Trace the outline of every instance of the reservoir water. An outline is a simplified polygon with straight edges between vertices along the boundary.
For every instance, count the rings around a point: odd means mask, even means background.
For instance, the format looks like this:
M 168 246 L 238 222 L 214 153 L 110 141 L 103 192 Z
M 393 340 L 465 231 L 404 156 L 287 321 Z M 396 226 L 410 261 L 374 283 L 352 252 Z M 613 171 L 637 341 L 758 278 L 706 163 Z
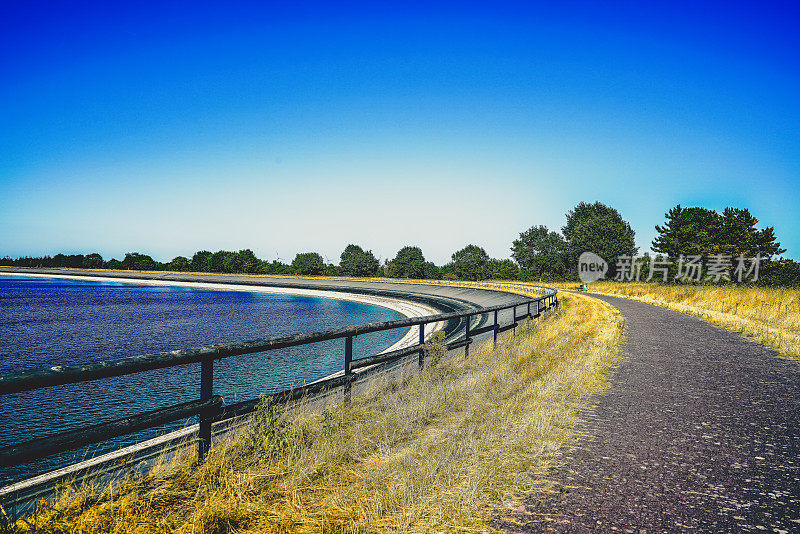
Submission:
M 249 292 L 32 277 L 0 276 L 0 373 L 101 360 L 221 343 L 316 331 L 369 322 L 403 318 L 399 312 L 376 306 L 340 300 Z M 199 395 L 199 364 L 195 364 L 125 376 L 10 395 L 0 396 L 0 446 L 3 446 L 194 399 Z M 231 403 L 314 381 L 343 368 L 343 339 L 323 343 L 225 359 L 214 364 L 215 392 Z M 183 421 L 12 469 L 0 469 L 0 486 L 185 426 L 191 421 Z M 403 337 L 405 329 L 359 336 L 354 343 L 355 358 L 379 352 Z

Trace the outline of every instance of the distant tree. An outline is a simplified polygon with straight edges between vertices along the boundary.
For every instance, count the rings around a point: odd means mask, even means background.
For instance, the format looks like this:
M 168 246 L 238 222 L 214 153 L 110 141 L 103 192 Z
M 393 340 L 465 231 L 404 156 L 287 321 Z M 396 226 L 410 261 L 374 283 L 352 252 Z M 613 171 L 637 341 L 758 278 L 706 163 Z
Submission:
M 340 262 L 341 274 L 348 276 L 356 276 L 360 277 L 367 276 L 374 276 L 378 271 L 380 264 L 371 251 L 365 251 L 359 245 L 349 244 L 344 250 L 340 257 Z
M 420 248 L 412 246 L 405 246 L 399 250 L 395 258 L 389 262 L 387 276 L 395 278 L 403 278 L 420 279 L 424 277 L 425 259 Z
M 222 257 L 222 267 L 220 272 L 229 273 L 240 273 L 244 272 L 243 266 L 239 254 L 236 252 L 225 251 Z M 213 255 L 212 257 L 212 263 L 213 261 Z
M 211 260 L 212 252 L 205 250 L 199 251 L 194 254 L 191 261 L 191 271 L 198 272 L 211 272 Z
M 569 247 L 566 241 L 559 233 L 548 230 L 544 225 L 532 227 L 521 233 L 518 239 L 514 240 L 512 247 L 512 256 L 522 270 L 526 272 L 526 277 L 530 279 L 562 279 L 568 274 L 570 257 Z
M 153 258 L 148 255 L 135 252 L 127 253 L 121 263 L 123 269 L 132 270 L 157 270 L 157 265 Z
M 499 260 L 497 259 L 491 259 L 488 266 L 490 274 L 489 277 L 495 280 L 515 280 L 520 278 L 520 268 L 512 260 L 508 259 Z
M 262 262 L 265 274 L 279 275 L 284 274 L 292 274 L 292 268 L 291 266 L 281 262 L 278 260 L 274 260 L 271 262 Z
M 25 258 L 26 262 L 26 266 L 35 267 L 51 267 L 54 265 L 52 257 L 46 255 L 40 258 L 33 258 L 27 257 Z
M 743 255 L 747 257 L 753 257 L 757 255 L 764 257 L 769 257 L 786 252 L 776 240 L 774 233 L 774 227 L 767 227 L 761 230 L 757 229 L 758 220 L 746 209 L 726 207 L 720 217 L 719 234 L 716 240 L 715 252 L 735 256 Z
M 105 269 L 116 270 L 120 270 L 124 269 L 124 267 L 121 261 L 113 258 L 104 263 L 104 267 Z
M 238 252 L 238 259 L 241 271 L 241 272 L 253 274 L 257 274 L 265 272 L 265 270 L 262 261 L 257 258 L 252 250 L 248 249 L 243 249 Z
M 598 254 L 609 263 L 609 269 L 608 276 L 613 277 L 615 273 L 615 265 L 617 257 L 625 255 L 633 256 L 637 254 L 638 249 L 635 245 L 635 234 L 628 222 L 624 220 L 617 210 L 599 202 L 591 203 L 581 202 L 567 214 L 567 223 L 562 229 L 562 233 L 569 245 L 570 253 L 570 272 L 577 272 L 577 260 L 581 253 L 588 251 Z
M 759 278 L 757 283 L 761 285 L 778 286 L 800 286 L 800 263 L 789 259 L 780 258 L 768 260 L 762 263 Z
M 666 220 L 664 225 L 655 227 L 658 234 L 651 244 L 655 252 L 674 258 L 684 255 L 694 255 L 707 256 L 713 254 L 753 257 L 759 254 L 763 257 L 769 257 L 786 252 L 776 240 L 773 226 L 759 230 L 756 226 L 759 221 L 746 209 L 726 207 L 722 214 L 710 209 L 699 207 L 684 208 L 678 205 L 665 214 Z
M 87 255 L 83 258 L 82 267 L 90 269 L 99 269 L 103 268 L 104 262 L 102 256 L 98 253 L 92 253 Z
M 318 253 L 314 252 L 309 252 L 305 253 L 298 253 L 292 262 L 291 266 L 294 273 L 302 275 L 319 275 L 323 273 L 325 266 L 322 256 Z
M 479 280 L 488 278 L 490 274 L 488 267 L 490 258 L 484 249 L 475 245 L 471 244 L 452 254 L 451 267 L 460 280 Z
M 228 251 L 220 250 L 212 253 L 209 259 L 210 272 L 219 273 L 225 272 L 225 260 L 226 256 L 231 253 Z
M 441 279 L 442 276 L 441 269 L 432 262 L 426 260 L 423 267 L 423 276 L 425 279 L 434 280 Z
M 181 256 L 177 256 L 170 261 L 167 266 L 167 269 L 171 271 L 183 271 L 183 272 L 191 270 L 191 264 L 189 259 L 185 257 Z
M 665 214 L 667 220 L 663 226 L 656 225 L 657 237 L 651 242 L 653 251 L 675 259 L 681 255 L 707 255 L 713 252 L 718 245 L 716 241 L 721 233 L 722 219 L 716 211 L 700 207 L 694 207 L 684 208 L 678 205 Z
M 83 267 L 84 256 L 80 254 L 74 255 L 66 255 L 59 253 L 54 256 L 52 260 L 53 266 L 56 267 L 79 268 Z

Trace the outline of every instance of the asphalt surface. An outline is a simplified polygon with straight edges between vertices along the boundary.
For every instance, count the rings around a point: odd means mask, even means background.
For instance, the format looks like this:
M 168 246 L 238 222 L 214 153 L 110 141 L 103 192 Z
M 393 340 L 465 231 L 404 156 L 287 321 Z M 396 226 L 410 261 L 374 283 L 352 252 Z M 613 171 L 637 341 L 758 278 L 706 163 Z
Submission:
M 508 519 L 496 519 L 492 526 L 508 532 L 759 532 L 800 533 L 800 362 L 779 359 L 775 352 L 707 322 L 656 306 L 618 298 L 599 297 L 617 307 L 626 319 L 626 339 L 622 347 L 622 362 L 614 373 L 611 388 L 595 399 L 596 405 L 586 413 L 585 422 L 580 425 L 577 445 L 563 452 L 562 462 L 547 476 L 554 484 L 551 492 L 530 495 L 525 502 L 525 510 Z

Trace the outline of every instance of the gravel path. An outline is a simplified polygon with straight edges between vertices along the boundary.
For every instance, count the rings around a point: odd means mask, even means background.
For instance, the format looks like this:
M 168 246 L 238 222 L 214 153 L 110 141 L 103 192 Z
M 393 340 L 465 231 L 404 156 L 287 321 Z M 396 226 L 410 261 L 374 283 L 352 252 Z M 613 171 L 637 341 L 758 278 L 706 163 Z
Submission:
M 564 453 L 563 463 L 548 476 L 555 484 L 551 493 L 530 495 L 524 511 L 506 520 L 497 519 L 492 526 L 508 532 L 759 532 L 800 533 L 800 363 L 776 358 L 775 352 L 707 322 L 652 305 L 611 297 L 599 297 L 617 307 L 626 319 L 626 340 L 622 348 L 623 361 L 615 372 L 611 388 L 598 399 L 579 430 L 581 434 L 577 447 Z

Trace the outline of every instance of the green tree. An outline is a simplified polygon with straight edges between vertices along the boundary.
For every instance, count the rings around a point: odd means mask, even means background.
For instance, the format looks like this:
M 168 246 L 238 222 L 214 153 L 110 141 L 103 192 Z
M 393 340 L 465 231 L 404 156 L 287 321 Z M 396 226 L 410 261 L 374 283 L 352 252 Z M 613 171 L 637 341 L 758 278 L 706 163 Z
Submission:
M 746 209 L 726 207 L 722 214 L 710 209 L 699 207 L 684 208 L 678 205 L 665 214 L 666 221 L 663 226 L 656 225 L 657 236 L 652 243 L 652 247 L 655 252 L 674 258 L 684 255 L 699 255 L 705 257 L 712 254 L 753 257 L 760 254 L 763 258 L 781 254 L 785 251 L 776 240 L 773 227 L 757 228 L 758 220 Z
M 237 252 L 225 252 L 222 259 L 222 268 L 221 272 L 230 273 L 240 273 L 244 272 L 243 265 L 240 256 Z
M 718 245 L 716 241 L 721 233 L 722 221 L 720 216 L 716 211 L 700 207 L 694 207 L 684 208 L 678 205 L 665 214 L 666 221 L 663 226 L 656 225 L 657 236 L 652 242 L 653 251 L 671 258 L 677 258 L 681 255 L 707 255 L 713 252 Z
M 268 274 L 278 275 L 285 274 L 292 274 L 292 270 L 291 266 L 284 263 L 278 260 L 274 260 L 271 262 L 264 262 L 262 263 L 265 273 Z
M 624 220 L 617 210 L 599 202 L 591 204 L 582 201 L 571 211 L 567 215 L 567 221 L 561 232 L 569 245 L 570 255 L 569 272 L 577 272 L 577 260 L 581 253 L 588 251 L 598 254 L 609 263 L 609 277 L 613 277 L 615 273 L 615 264 L 618 256 L 627 255 L 631 256 L 636 255 L 638 249 L 635 245 L 635 234 L 628 222 Z
M 484 249 L 475 245 L 471 244 L 453 254 L 451 264 L 453 270 L 460 280 L 479 280 L 487 278 L 490 274 L 488 267 L 490 258 Z
M 489 263 L 490 278 L 497 280 L 515 280 L 520 278 L 520 270 L 516 263 L 509 259 L 497 260 L 499 259 L 492 259 Z
M 765 261 L 762 265 L 759 277 L 758 284 L 762 285 L 779 286 L 800 286 L 800 263 L 794 261 L 789 259 L 780 258 Z
M 349 244 L 344 250 L 340 257 L 340 262 L 341 274 L 348 276 L 374 276 L 378 271 L 380 264 L 371 251 L 365 251 L 359 245 Z
M 181 256 L 177 256 L 171 260 L 167 266 L 167 269 L 171 271 L 187 271 L 191 270 L 191 264 L 189 259 L 185 257 Z
M 389 262 L 388 269 L 388 276 L 395 278 L 405 278 L 420 279 L 424 277 L 424 273 L 425 259 L 420 248 L 411 246 L 405 246 L 399 250 L 395 258 Z
M 210 272 L 219 273 L 225 272 L 225 262 L 226 256 L 232 253 L 225 251 L 221 250 L 211 254 L 209 260 Z
M 98 253 L 92 253 L 85 256 L 81 265 L 85 268 L 92 269 L 99 269 L 103 268 L 104 262 L 102 256 Z
M 318 253 L 314 252 L 309 252 L 305 253 L 298 253 L 292 262 L 291 266 L 294 273 L 301 275 L 319 275 L 323 273 L 325 266 L 322 256 Z
M 148 255 L 135 252 L 127 253 L 122 261 L 122 268 L 129 270 L 156 270 L 157 266 L 156 262 Z
M 78 268 L 83 268 L 84 256 L 79 254 L 77 255 L 65 255 L 60 253 L 55 255 L 52 259 L 53 266 L 59 267 Z
M 211 260 L 212 252 L 205 250 L 199 251 L 194 254 L 191 261 L 191 271 L 198 272 L 211 272 Z
M 767 227 L 761 230 L 757 229 L 758 219 L 751 214 L 748 209 L 726 207 L 720 217 L 719 234 L 715 241 L 714 251 L 721 254 L 728 254 L 735 257 L 741 255 L 748 257 L 753 257 L 757 255 L 768 257 L 784 253 L 787 249 L 782 249 L 774 234 L 774 227 Z
M 248 249 L 243 249 L 238 252 L 238 254 L 241 272 L 253 274 L 263 273 L 265 270 L 262 261 L 257 258 L 252 250 Z
M 104 267 L 105 269 L 116 270 L 120 270 L 124 268 L 121 261 L 113 258 L 104 263 Z
M 441 269 L 432 262 L 426 261 L 423 268 L 423 275 L 425 279 L 434 280 L 441 279 L 442 276 Z
M 551 231 L 545 226 L 541 225 L 532 227 L 521 233 L 518 239 L 514 240 L 511 250 L 514 259 L 529 279 L 562 279 L 568 274 L 570 257 L 569 247 L 566 241 L 559 233 Z

